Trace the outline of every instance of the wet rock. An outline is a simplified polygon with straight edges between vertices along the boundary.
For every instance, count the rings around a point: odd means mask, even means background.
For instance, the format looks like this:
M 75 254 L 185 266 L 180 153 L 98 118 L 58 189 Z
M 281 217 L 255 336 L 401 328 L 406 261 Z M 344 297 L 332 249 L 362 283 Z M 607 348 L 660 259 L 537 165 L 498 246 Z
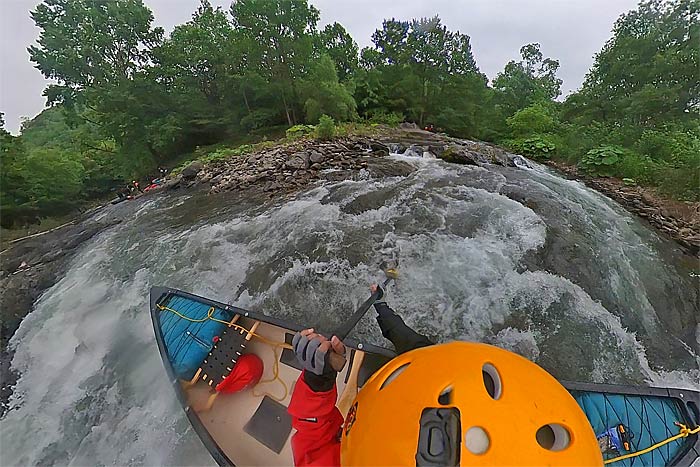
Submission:
M 182 180 L 182 176 L 177 176 L 177 177 L 167 180 L 163 185 L 163 189 L 168 190 L 179 188 Z
M 193 161 L 182 171 L 181 176 L 183 180 L 191 180 L 195 178 L 200 171 L 204 168 L 204 164 L 199 161 Z
M 4 414 L 16 375 L 12 371 L 10 367 L 13 351 L 7 347 L 8 342 L 25 316 L 32 310 L 34 303 L 44 291 L 55 284 L 60 278 L 77 248 L 84 242 L 92 238 L 104 230 L 121 222 L 121 219 L 108 216 L 98 222 L 92 219 L 80 220 L 63 228 L 17 242 L 0 254 L 0 340 L 0 380 L 2 384 L 0 391 L 0 418 Z
M 470 150 L 458 145 L 450 145 L 439 157 L 447 162 L 465 165 L 479 165 L 489 163 L 490 159 L 484 155 Z
M 404 155 L 410 157 L 422 157 L 423 153 L 424 153 L 426 148 L 425 147 L 414 144 L 409 147 L 406 150 L 403 154 Z
M 390 152 L 390 148 L 386 145 L 382 143 L 374 141 L 371 141 L 369 144 L 370 149 L 374 156 L 385 157 L 389 156 Z

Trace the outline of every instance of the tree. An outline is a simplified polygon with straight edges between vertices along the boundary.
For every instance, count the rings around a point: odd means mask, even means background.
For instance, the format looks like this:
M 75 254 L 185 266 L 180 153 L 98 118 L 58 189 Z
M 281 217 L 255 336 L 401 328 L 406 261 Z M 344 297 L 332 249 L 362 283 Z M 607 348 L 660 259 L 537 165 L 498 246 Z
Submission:
M 172 88 L 182 93 L 195 90 L 203 95 L 209 105 L 217 105 L 221 103 L 227 83 L 227 78 L 241 73 L 241 54 L 236 42 L 233 29 L 224 11 L 219 7 L 214 9 L 208 0 L 202 0 L 200 5 L 189 22 L 176 26 L 170 36 L 154 53 L 158 67 L 158 76 L 170 83 Z
M 15 222 L 19 214 L 17 207 L 26 201 L 27 197 L 23 189 L 26 185 L 24 175 L 21 164 L 25 156 L 24 149 L 19 138 L 13 136 L 5 130 L 4 114 L 0 111 L 0 224 L 4 227 L 11 227 Z
M 149 70 L 150 80 L 160 83 L 171 100 L 169 104 L 173 111 L 164 113 L 158 117 L 152 126 L 154 134 L 165 136 L 161 142 L 154 141 L 155 146 L 166 149 L 175 137 L 186 147 L 208 144 L 222 139 L 233 127 L 237 129 L 238 124 L 245 114 L 248 104 L 241 78 L 244 72 L 242 49 L 225 11 L 220 8 L 213 8 L 208 0 L 203 0 L 189 22 L 175 27 L 169 38 L 154 50 L 155 66 Z
M 28 47 L 30 57 L 46 78 L 57 80 L 59 84 L 49 86 L 45 92 L 49 99 L 49 103 L 63 102 L 69 105 L 85 101 L 85 91 L 99 92 L 132 78 L 150 61 L 152 48 L 157 45 L 162 35 L 162 28 L 151 29 L 153 15 L 140 0 L 44 0 L 30 15 L 41 32 L 36 45 Z
M 318 34 L 320 54 L 326 53 L 333 61 L 340 81 L 346 81 L 351 75 L 355 73 L 358 67 L 358 56 L 359 50 L 357 44 L 341 24 L 336 22 L 327 26 Z
M 514 136 L 527 136 L 540 133 L 550 133 L 556 130 L 557 123 L 557 119 L 551 104 L 549 105 L 541 102 L 537 102 L 517 112 L 507 119 L 507 124 Z
M 511 61 L 507 63 L 503 71 L 497 75 L 493 81 L 493 86 L 497 93 L 498 104 L 505 116 L 509 116 L 522 109 L 536 102 L 541 101 L 553 100 L 561 94 L 562 79 L 557 78 L 556 73 L 559 67 L 559 62 L 550 58 L 544 58 L 541 52 L 539 44 L 527 44 L 520 49 L 521 62 Z
M 640 3 L 639 7 L 621 16 L 613 27 L 613 36 L 596 56 L 593 66 L 589 72 L 573 107 L 577 109 L 574 113 L 591 119 L 627 122 L 649 127 L 671 119 L 689 120 L 695 118 L 700 110 L 700 81 L 698 77 L 699 61 L 697 45 L 700 38 L 700 2 L 696 0 L 675 0 L 669 1 L 651 0 Z
M 304 74 L 306 65 L 313 52 L 313 37 L 319 17 L 319 11 L 305 0 L 240 0 L 232 3 L 231 10 L 234 26 L 241 34 L 246 44 L 246 59 L 249 66 L 256 71 L 275 87 L 279 95 L 288 124 L 293 126 L 297 121 L 297 82 Z
M 45 92 L 50 103 L 63 103 L 66 109 L 83 118 L 89 118 L 121 147 L 137 147 L 157 158 L 163 156 L 145 130 L 155 114 L 155 108 L 143 106 L 144 95 L 152 103 L 163 102 L 164 90 L 156 81 L 147 79 L 147 68 L 153 57 L 153 50 L 160 43 L 163 31 L 159 28 L 151 28 L 153 14 L 140 0 L 46 0 L 32 12 L 32 17 L 41 31 L 36 46 L 29 47 L 30 58 L 46 77 L 57 80 L 58 84 L 49 86 Z M 138 153 L 124 150 L 122 156 L 131 157 Z
M 373 34 L 374 49 L 363 49 L 361 56 L 362 73 L 357 81 L 356 98 L 362 111 L 367 115 L 378 112 L 395 112 L 403 114 L 422 125 L 439 120 L 441 127 L 455 129 L 460 135 L 475 134 L 476 103 L 486 88 L 486 78 L 479 71 L 471 51 L 469 36 L 447 30 L 438 16 L 407 21 L 399 21 L 395 19 L 384 21 L 382 28 Z
M 332 59 L 324 54 L 316 61 L 312 65 L 307 78 L 300 86 L 300 93 L 304 102 L 305 117 L 307 123 L 317 123 L 322 114 L 328 115 L 337 121 L 346 121 L 354 119 L 356 115 L 356 104 L 354 98 L 344 85 L 339 82 Z

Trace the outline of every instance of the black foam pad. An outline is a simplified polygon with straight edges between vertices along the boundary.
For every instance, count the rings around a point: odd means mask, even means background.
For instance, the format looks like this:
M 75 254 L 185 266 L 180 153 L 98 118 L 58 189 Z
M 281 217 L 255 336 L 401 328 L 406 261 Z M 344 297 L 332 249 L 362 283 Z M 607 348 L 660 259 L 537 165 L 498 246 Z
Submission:
M 271 450 L 279 454 L 282 450 L 291 433 L 292 423 L 291 417 L 287 412 L 287 407 L 267 396 L 265 396 L 254 414 L 244 427 L 244 431 Z

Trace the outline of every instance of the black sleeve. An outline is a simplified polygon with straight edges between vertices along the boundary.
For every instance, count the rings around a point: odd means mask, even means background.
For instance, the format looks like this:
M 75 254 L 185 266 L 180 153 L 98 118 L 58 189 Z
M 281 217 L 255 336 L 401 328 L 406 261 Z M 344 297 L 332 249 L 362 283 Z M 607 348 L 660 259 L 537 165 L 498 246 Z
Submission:
M 429 346 L 434 344 L 427 337 L 418 333 L 408 326 L 399 315 L 394 312 L 385 302 L 376 302 L 374 305 L 378 314 L 376 318 L 384 337 L 390 340 L 399 354 L 421 347 Z

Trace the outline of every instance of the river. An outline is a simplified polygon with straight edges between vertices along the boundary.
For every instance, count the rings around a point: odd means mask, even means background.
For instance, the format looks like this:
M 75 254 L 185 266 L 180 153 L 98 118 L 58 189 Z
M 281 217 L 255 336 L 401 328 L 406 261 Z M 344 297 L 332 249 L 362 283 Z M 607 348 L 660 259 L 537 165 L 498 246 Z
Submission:
M 125 221 L 83 244 L 64 277 L 40 298 L 11 341 L 16 350 L 13 366 L 21 375 L 11 400 L 12 408 L 0 423 L 2 465 L 211 465 L 212 461 L 187 422 L 168 383 L 153 336 L 147 301 L 150 286 L 165 285 L 327 329 L 341 322 L 368 294 L 368 284 L 381 280 L 381 263 L 398 260 L 400 277 L 388 292 L 388 301 L 414 328 L 438 340 L 465 339 L 491 343 L 523 354 L 563 380 L 697 387 L 700 377 L 698 349 L 699 284 L 693 276 L 698 260 L 685 256 L 673 242 L 658 235 L 613 202 L 577 182 L 566 180 L 535 164 L 532 169 L 449 165 L 441 161 L 393 155 L 395 161 L 415 168 L 409 176 L 373 178 L 363 171 L 353 180 L 326 183 L 286 199 L 264 202 L 237 194 L 164 194 L 108 208 L 95 216 L 120 215 Z M 371 315 L 357 326 L 355 335 L 386 346 Z

